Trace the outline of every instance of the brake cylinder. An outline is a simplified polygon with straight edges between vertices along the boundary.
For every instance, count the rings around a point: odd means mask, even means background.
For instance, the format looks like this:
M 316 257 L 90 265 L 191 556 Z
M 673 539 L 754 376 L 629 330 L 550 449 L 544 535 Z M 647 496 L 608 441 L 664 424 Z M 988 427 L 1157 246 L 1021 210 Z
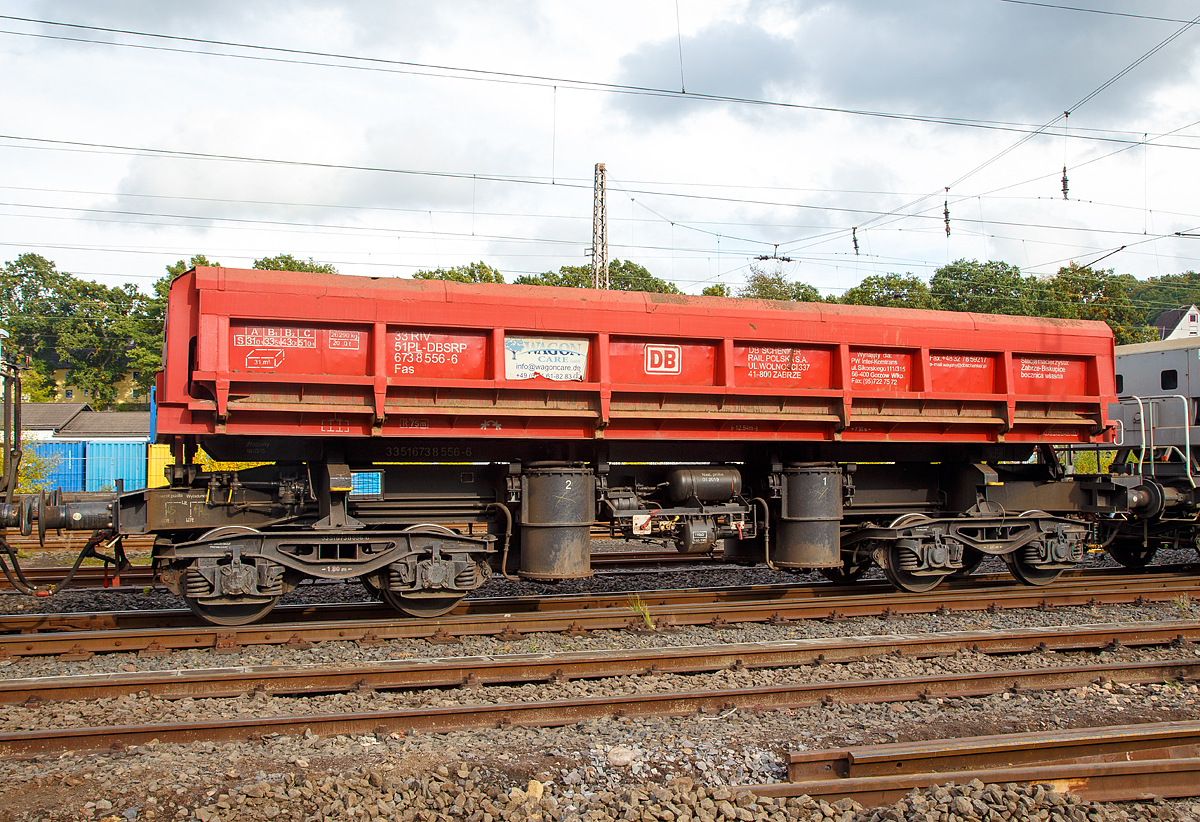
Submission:
M 596 489 L 595 476 L 590 468 L 578 465 L 542 464 L 533 463 L 521 476 L 522 494 L 519 520 L 521 531 L 519 577 L 544 581 L 591 577 L 590 560 L 590 532 L 596 518 Z
M 781 513 L 771 549 L 772 563 L 785 568 L 841 568 L 840 545 L 840 523 L 842 516 L 842 470 L 837 464 L 817 463 L 797 463 L 784 468 Z

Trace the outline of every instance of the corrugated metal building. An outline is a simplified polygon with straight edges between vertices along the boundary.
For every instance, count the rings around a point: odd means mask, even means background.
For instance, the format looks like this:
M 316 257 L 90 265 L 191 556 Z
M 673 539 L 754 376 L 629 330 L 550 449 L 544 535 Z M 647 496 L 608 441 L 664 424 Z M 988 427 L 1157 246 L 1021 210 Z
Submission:
M 37 453 L 54 459 L 48 488 L 60 487 L 65 491 L 114 491 L 119 482 L 126 491 L 147 487 L 147 447 L 149 442 L 151 421 L 149 412 L 92 411 L 85 403 L 25 403 L 22 407 L 23 427 L 36 443 Z

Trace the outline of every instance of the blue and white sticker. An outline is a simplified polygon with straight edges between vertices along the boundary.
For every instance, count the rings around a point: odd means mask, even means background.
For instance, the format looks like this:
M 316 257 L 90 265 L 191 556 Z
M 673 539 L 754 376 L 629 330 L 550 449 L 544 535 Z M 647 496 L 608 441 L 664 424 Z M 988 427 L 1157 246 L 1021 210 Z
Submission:
M 505 377 L 509 380 L 525 380 L 538 376 L 557 381 L 583 381 L 586 377 L 589 343 L 587 339 L 509 336 L 505 340 Z

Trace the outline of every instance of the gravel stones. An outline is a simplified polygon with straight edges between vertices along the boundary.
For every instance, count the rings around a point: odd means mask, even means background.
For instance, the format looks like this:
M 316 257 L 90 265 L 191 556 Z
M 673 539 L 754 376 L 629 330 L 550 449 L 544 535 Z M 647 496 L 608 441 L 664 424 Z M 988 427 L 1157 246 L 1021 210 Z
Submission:
M 556 728 L 491 728 L 444 734 L 381 733 L 358 736 L 270 735 L 252 742 L 175 744 L 151 743 L 120 751 L 0 761 L 0 820 L 180 820 L 375 820 L 481 822 L 654 822 L 821 822 L 1047 820 L 1200 819 L 1200 803 L 1190 801 L 1095 805 L 1042 786 L 943 785 L 916 792 L 882 808 L 862 808 L 851 802 L 754 796 L 731 785 L 776 783 L 785 779 L 788 751 L 1041 729 L 1200 719 L 1199 688 L 1186 682 L 1133 687 L 1105 682 L 1068 690 L 867 705 L 823 704 L 791 710 L 732 710 L 718 714 L 673 718 L 609 718 Z M 929 660 L 890 655 L 846 663 L 683 676 L 662 674 L 597 680 L 391 693 L 359 692 L 296 699 L 257 694 L 222 700 L 163 700 L 133 693 L 113 700 L 6 707 L 0 719 L 2 729 L 110 724 L 146 724 L 187 719 L 392 710 L 409 705 L 454 706 L 472 703 L 668 692 L 686 687 L 732 691 L 787 682 L 900 677 L 998 668 L 1042 667 L 1139 658 L 1171 658 L 1195 652 L 1190 648 L 1147 650 L 1117 648 L 1087 657 L 1058 652 L 999 658 L 968 651 Z M 583 636 L 538 634 L 507 643 L 491 637 L 468 638 L 456 646 L 435 646 L 419 641 L 393 641 L 370 647 L 348 642 L 321 643 L 308 650 L 253 646 L 227 658 L 190 650 L 155 659 L 117 653 L 71 663 L 49 658 L 4 660 L 0 672 L 16 677 L 246 665 L 366 664 L 377 660 L 699 645 L 787 640 L 837 635 L 893 635 L 1076 624 L 1158 621 L 1195 617 L 1190 602 L 931 616 L 905 618 L 681 629 L 668 635 L 597 632 Z M 727 581 L 710 573 L 689 579 L 692 585 Z

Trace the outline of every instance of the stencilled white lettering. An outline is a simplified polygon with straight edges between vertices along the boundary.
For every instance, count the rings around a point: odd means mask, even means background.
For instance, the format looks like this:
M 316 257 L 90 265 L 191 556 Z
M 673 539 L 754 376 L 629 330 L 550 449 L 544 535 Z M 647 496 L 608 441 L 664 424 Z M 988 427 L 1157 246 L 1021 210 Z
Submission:
M 976 370 L 987 370 L 989 363 L 989 358 L 984 356 L 964 355 L 930 355 L 930 365 L 941 368 Z
M 395 335 L 393 359 L 396 373 L 412 374 L 415 370 L 403 367 L 418 364 L 458 364 L 460 355 L 467 350 L 468 343 L 447 341 L 433 338 L 433 334 L 426 332 L 400 332 Z
M 798 379 L 811 369 L 811 364 L 800 349 L 787 347 L 748 346 L 746 350 L 748 374 L 749 378 L 762 379 Z
M 233 345 L 237 347 L 309 348 L 317 349 L 316 330 L 309 328 L 265 327 L 248 327 L 243 334 L 233 334 Z
M 1065 380 L 1069 362 L 1064 360 L 1040 359 L 1029 358 L 1021 360 L 1020 377 L 1031 379 L 1056 380 Z
M 866 386 L 886 388 L 898 388 L 906 381 L 908 365 L 906 361 L 889 352 L 852 351 L 850 355 L 851 375 L 852 383 L 858 386 Z

